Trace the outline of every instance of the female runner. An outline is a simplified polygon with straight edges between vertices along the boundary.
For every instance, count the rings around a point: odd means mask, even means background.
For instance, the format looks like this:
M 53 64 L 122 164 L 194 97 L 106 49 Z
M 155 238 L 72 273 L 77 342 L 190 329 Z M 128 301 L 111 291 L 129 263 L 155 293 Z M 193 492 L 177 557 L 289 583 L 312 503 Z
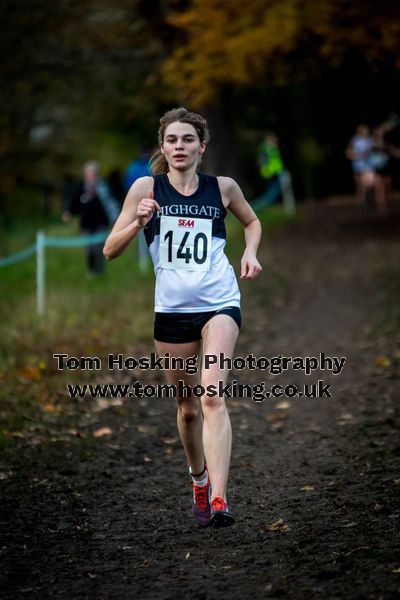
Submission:
M 204 117 L 179 107 L 167 112 L 160 120 L 158 139 L 160 148 L 152 160 L 152 176 L 138 178 L 129 190 L 122 210 L 104 246 L 104 254 L 109 261 L 120 255 L 143 228 L 156 273 L 154 338 L 156 350 L 160 356 L 178 357 L 184 360 L 200 354 L 202 366 L 206 355 L 232 357 L 240 326 L 240 295 L 235 274 L 224 252 L 226 237 L 224 218 L 229 209 L 244 227 L 246 245 L 241 262 L 241 279 L 254 279 L 262 270 L 256 256 L 261 236 L 261 224 L 237 184 L 232 178 L 209 176 L 198 171 L 209 137 L 207 123 Z M 177 398 L 177 424 L 193 483 L 193 515 L 201 526 L 212 525 L 218 527 L 232 524 L 234 520 L 228 506 L 226 493 L 231 451 L 231 424 L 223 396 L 204 395 L 200 398 L 184 394 Z M 228 372 L 215 364 L 201 370 L 201 385 L 205 387 L 227 381 Z M 178 387 L 180 380 L 191 387 L 198 383 L 196 375 L 187 375 L 185 370 L 166 370 L 168 382 Z

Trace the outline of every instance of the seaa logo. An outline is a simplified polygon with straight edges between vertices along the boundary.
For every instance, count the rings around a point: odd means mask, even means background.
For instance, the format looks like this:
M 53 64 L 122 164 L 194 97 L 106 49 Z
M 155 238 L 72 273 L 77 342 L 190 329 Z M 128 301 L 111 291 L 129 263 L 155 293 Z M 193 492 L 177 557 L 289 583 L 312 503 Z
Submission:
M 178 226 L 181 227 L 187 227 L 194 228 L 194 219 L 179 219 L 178 222 Z

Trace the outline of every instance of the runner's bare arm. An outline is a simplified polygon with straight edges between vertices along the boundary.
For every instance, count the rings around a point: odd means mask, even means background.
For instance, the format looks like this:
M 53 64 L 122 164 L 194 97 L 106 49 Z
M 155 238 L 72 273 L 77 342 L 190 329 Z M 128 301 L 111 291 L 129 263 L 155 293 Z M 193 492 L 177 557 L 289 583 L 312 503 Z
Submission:
M 119 256 L 126 248 L 139 231 L 144 228 L 151 218 L 155 210 L 161 210 L 154 196 L 153 189 L 154 181 L 152 177 L 142 177 L 136 180 L 128 192 L 122 210 L 107 239 L 104 246 L 103 252 L 107 260 L 111 260 Z
M 261 238 L 261 225 L 259 219 L 250 205 L 245 199 L 242 191 L 236 181 L 228 177 L 218 177 L 219 184 L 225 208 L 229 209 L 244 227 L 246 246 L 241 262 L 241 279 L 253 279 L 261 272 L 262 268 L 256 256 Z

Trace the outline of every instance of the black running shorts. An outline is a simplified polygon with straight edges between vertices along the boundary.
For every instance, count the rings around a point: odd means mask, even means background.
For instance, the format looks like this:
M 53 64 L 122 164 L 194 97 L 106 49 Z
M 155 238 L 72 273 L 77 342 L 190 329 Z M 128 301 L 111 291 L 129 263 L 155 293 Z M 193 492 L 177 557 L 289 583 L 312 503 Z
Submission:
M 202 337 L 201 332 L 203 327 L 210 319 L 216 315 L 223 314 L 230 316 L 236 323 L 240 330 L 241 322 L 241 313 L 239 307 L 226 307 L 221 309 L 213 311 L 190 313 L 164 313 L 156 312 L 154 323 L 154 339 L 157 341 L 173 343 L 186 343 L 200 340 Z

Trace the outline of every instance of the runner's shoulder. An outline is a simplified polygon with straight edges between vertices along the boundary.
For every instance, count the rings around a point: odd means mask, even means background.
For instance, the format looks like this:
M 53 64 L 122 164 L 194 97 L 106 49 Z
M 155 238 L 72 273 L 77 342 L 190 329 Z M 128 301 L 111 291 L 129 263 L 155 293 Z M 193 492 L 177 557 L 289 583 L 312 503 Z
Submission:
M 233 178 L 225 176 L 218 176 L 217 178 L 220 190 L 222 196 L 226 198 L 230 201 L 234 201 L 238 196 L 241 197 L 242 193 L 240 188 L 237 182 Z
M 154 178 L 151 176 L 142 176 L 135 180 L 131 186 L 128 192 L 127 197 L 135 199 L 140 199 L 146 197 L 148 193 L 154 189 Z
M 133 190 L 135 191 L 145 189 L 149 191 L 149 190 L 153 189 L 154 185 L 154 178 L 151 176 L 142 176 L 135 180 L 131 187 L 129 191 Z
M 221 191 L 225 191 L 226 192 L 231 191 L 239 186 L 238 185 L 237 183 L 233 178 L 225 176 L 218 176 L 217 178 Z

